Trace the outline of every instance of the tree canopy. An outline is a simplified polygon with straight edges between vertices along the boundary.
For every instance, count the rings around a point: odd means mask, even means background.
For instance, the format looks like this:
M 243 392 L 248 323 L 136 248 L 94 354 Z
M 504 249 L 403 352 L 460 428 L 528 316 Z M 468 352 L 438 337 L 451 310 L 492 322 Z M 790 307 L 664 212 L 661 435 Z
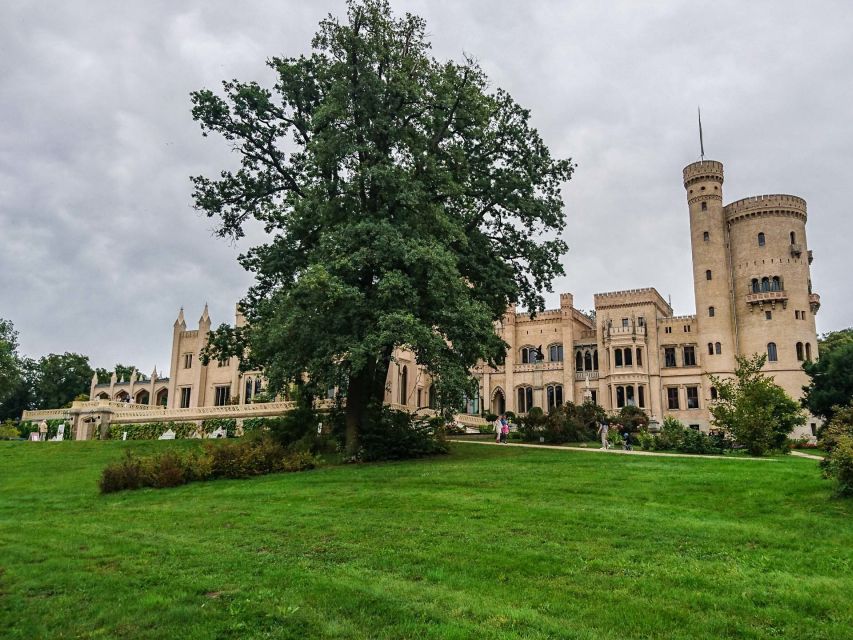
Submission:
M 757 354 L 751 357 L 738 356 L 734 379 L 710 376 L 711 382 L 718 390 L 718 399 L 710 404 L 710 411 L 713 425 L 726 430 L 753 455 L 763 455 L 771 450 L 783 448 L 787 438 L 794 428 L 805 423 L 805 417 L 798 403 L 793 399 L 762 370 L 766 361 L 766 354 Z
M 0 404 L 12 396 L 21 374 L 17 352 L 17 334 L 11 321 L 0 318 Z
M 816 361 L 806 362 L 803 368 L 811 379 L 809 385 L 804 388 L 803 404 L 811 413 L 828 421 L 833 418 L 836 406 L 844 406 L 853 402 L 853 328 L 822 335 L 820 342 L 820 358 Z
M 470 369 L 477 361 L 502 362 L 506 347 L 493 328 L 510 304 L 521 303 L 533 312 L 544 307 L 543 293 L 563 270 L 559 259 L 567 247 L 559 235 L 565 223 L 560 186 L 572 176 L 572 162 L 554 158 L 530 122 L 530 114 L 501 89 L 490 91 L 487 77 L 474 60 L 438 61 L 430 57 L 423 19 L 413 15 L 394 16 L 386 0 L 350 0 L 344 22 L 331 15 L 320 23 L 310 56 L 272 58 L 267 62 L 277 78 L 272 88 L 235 80 L 223 82 L 223 97 L 207 89 L 192 93 L 193 114 L 204 134 L 220 133 L 239 155 L 240 169 L 222 172 L 218 178 L 193 177 L 195 207 L 219 222 L 219 236 L 239 239 L 253 220 L 262 224 L 268 240 L 240 257 L 241 264 L 257 278 L 241 305 L 249 324 L 242 328 L 221 327 L 212 334 L 208 356 L 238 355 L 244 368 L 263 367 L 274 392 L 306 377 L 317 388 L 338 385 L 346 399 L 347 448 L 356 447 L 358 427 L 367 407 L 383 400 L 387 374 L 395 347 L 406 346 L 436 380 L 440 406 L 458 406 L 471 384 Z

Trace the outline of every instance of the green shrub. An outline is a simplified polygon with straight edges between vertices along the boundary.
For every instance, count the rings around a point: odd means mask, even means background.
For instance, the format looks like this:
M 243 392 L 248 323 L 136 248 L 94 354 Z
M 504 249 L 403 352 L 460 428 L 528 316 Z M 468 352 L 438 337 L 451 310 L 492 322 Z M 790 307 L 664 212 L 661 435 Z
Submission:
M 542 409 L 538 407 L 532 407 L 525 416 L 519 419 L 519 426 L 518 431 L 522 434 L 522 439 L 529 442 L 538 442 L 540 438 L 545 436 L 547 419 Z
M 398 460 L 448 453 L 449 449 L 443 429 L 444 419 L 440 417 L 419 418 L 407 412 L 395 410 L 383 404 L 380 408 L 373 407 L 367 412 L 360 434 L 360 449 L 356 459 L 363 461 Z M 343 427 L 343 415 L 337 414 L 335 425 L 335 433 L 342 445 Z
M 837 495 L 847 497 L 853 496 L 853 437 L 848 435 L 844 435 L 839 437 L 835 446 L 827 458 L 825 467 L 828 476 L 834 479 L 836 483 L 836 491 Z
M 206 441 L 201 449 L 192 451 L 167 451 L 153 456 L 137 457 L 130 452 L 119 462 L 108 465 L 102 473 L 99 484 L 102 494 L 144 487 L 163 488 L 178 486 L 189 482 L 223 478 L 237 479 L 284 471 L 300 471 L 315 468 L 320 460 L 307 451 L 288 451 L 278 442 L 270 437 L 257 437 L 236 441 L 216 442 Z
M 637 439 L 638 443 L 643 450 L 650 451 L 655 449 L 655 444 L 656 437 L 644 430 L 637 433 Z
M 13 421 L 9 420 L 0 424 L 0 440 L 7 440 L 16 439 L 20 437 L 20 433 L 18 428 Z

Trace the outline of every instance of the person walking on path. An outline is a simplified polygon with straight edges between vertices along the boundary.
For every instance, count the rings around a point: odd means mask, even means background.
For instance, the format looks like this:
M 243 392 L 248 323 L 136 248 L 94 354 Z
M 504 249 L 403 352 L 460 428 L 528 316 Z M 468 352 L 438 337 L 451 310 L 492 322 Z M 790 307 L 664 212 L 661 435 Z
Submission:
M 496 437 L 496 443 L 500 443 L 502 439 L 503 419 L 502 421 L 503 416 L 498 416 L 493 424 Z
M 504 444 L 508 444 L 509 424 L 504 416 L 502 420 L 501 437 L 501 442 Z
M 601 438 L 602 448 L 606 450 L 609 449 L 609 443 L 608 438 L 609 426 L 606 421 L 599 422 L 599 427 L 597 433 Z

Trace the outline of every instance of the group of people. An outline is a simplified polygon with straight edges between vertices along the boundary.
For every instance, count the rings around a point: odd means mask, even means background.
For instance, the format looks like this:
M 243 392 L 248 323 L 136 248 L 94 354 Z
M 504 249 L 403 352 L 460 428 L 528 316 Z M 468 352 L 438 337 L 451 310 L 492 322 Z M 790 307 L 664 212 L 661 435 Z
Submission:
M 610 448 L 611 444 L 608 437 L 610 428 L 616 429 L 617 433 L 621 434 L 623 450 L 630 451 L 633 449 L 630 440 L 630 436 L 627 430 L 623 431 L 623 425 L 615 422 L 612 426 L 606 421 L 601 421 L 599 425 L 597 432 L 601 439 L 602 448 L 606 450 Z
M 507 444 L 509 431 L 509 423 L 505 414 L 500 414 L 494 422 L 494 429 L 496 436 L 496 442 L 498 443 Z

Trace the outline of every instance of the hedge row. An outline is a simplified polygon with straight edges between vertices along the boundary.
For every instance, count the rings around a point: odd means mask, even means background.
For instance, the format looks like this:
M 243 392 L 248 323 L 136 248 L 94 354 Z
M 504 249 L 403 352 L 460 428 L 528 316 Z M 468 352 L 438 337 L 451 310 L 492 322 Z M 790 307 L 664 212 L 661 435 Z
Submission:
M 244 478 L 278 472 L 308 470 L 318 465 L 319 460 L 310 453 L 303 451 L 288 451 L 280 444 L 267 437 L 227 442 L 206 442 L 202 448 L 189 451 L 170 450 L 153 456 L 138 457 L 128 450 L 124 459 L 105 468 L 99 481 L 99 486 L 102 494 L 145 487 L 162 488 L 178 486 L 191 482 L 223 478 Z

